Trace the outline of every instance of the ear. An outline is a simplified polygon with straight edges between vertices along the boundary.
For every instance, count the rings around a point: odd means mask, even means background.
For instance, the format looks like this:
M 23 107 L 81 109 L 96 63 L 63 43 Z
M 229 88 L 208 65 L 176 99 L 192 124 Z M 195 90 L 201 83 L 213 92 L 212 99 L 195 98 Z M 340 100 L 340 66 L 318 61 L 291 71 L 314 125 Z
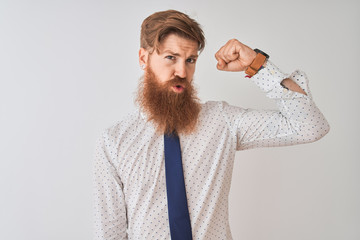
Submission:
M 148 62 L 149 55 L 149 51 L 143 48 L 140 48 L 139 51 L 139 62 L 140 66 L 145 66 L 145 68 Z

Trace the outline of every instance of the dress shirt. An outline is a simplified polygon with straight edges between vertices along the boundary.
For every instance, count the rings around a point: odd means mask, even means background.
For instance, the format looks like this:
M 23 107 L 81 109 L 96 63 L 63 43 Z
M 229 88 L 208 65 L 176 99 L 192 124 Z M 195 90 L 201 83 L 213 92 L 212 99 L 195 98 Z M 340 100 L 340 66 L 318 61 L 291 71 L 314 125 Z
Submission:
M 290 75 L 283 74 L 272 62 L 268 61 L 265 67 L 250 79 L 265 92 L 267 96 L 277 102 L 278 110 L 262 110 L 246 109 L 230 105 L 225 102 L 207 102 L 202 104 L 196 131 L 188 135 L 179 134 L 180 140 L 185 181 L 193 238 L 210 240 L 232 239 L 229 222 L 228 199 L 235 155 L 236 151 L 259 147 L 271 147 L 313 142 L 324 136 L 329 130 L 328 123 L 313 101 L 308 86 L 308 81 L 304 72 L 296 71 Z M 95 239 L 132 239 L 137 240 L 170 239 L 166 190 L 163 135 L 157 134 L 153 123 L 148 121 L 144 113 L 138 110 L 107 129 L 99 139 L 95 152 L 94 173 L 94 197 Z M 280 84 L 282 80 L 288 77 L 295 81 L 308 95 L 304 95 L 284 88 Z

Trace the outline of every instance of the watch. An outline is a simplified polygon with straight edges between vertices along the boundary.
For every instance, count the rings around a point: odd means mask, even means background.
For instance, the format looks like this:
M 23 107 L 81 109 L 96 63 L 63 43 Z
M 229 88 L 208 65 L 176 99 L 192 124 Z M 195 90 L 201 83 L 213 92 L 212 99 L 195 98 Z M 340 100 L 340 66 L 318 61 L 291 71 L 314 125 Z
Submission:
M 257 54 L 254 60 L 253 61 L 246 70 L 245 73 L 251 77 L 255 75 L 260 69 L 264 64 L 269 57 L 269 55 L 262 51 L 258 49 L 254 49 L 254 50 Z

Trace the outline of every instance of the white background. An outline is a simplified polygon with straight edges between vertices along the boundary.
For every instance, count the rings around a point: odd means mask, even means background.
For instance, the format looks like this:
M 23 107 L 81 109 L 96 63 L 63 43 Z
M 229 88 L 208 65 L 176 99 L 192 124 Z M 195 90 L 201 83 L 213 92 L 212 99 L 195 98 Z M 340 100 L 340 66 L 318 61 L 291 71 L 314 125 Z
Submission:
M 141 71 L 138 64 L 139 33 L 142 20 L 155 11 L 173 9 L 184 11 L 201 23 L 207 39 L 207 45 L 198 62 L 195 80 L 201 100 L 224 100 L 234 105 L 255 108 L 274 108 L 274 104 L 241 73 L 231 73 L 216 71 L 214 53 L 229 39 L 236 38 L 250 46 L 264 50 L 283 71 L 290 73 L 296 69 L 304 70 L 310 79 L 310 86 L 315 101 L 331 125 L 330 133 L 320 141 L 310 144 L 279 148 L 251 150 L 237 153 L 230 196 L 230 219 L 234 239 L 261 240 L 311 240 L 360 239 L 359 108 L 360 5 L 358 1 L 268 1 L 264 0 L 248 1 L 235 0 L 207 1 L 182 0 L 178 1 L 120 1 L 2 0 L 0 4 L 0 232 L 0 239 L 13 240 L 39 240 L 92 239 L 92 158 L 96 139 L 102 131 L 135 109 L 133 101 Z

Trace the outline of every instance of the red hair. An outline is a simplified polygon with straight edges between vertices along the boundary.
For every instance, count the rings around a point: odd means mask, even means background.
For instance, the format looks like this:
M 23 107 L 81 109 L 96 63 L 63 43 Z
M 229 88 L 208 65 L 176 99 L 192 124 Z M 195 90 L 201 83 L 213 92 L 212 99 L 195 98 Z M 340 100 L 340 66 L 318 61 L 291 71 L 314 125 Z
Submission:
M 168 10 L 166 11 L 157 12 L 147 17 L 143 22 L 141 26 L 140 47 L 141 47 L 151 52 L 155 49 L 158 53 L 159 46 L 164 39 L 170 34 L 175 34 L 181 37 L 196 41 L 198 44 L 198 49 L 201 53 L 205 46 L 205 39 L 204 34 L 199 24 L 195 20 L 191 18 L 187 15 L 181 12 L 174 10 Z

